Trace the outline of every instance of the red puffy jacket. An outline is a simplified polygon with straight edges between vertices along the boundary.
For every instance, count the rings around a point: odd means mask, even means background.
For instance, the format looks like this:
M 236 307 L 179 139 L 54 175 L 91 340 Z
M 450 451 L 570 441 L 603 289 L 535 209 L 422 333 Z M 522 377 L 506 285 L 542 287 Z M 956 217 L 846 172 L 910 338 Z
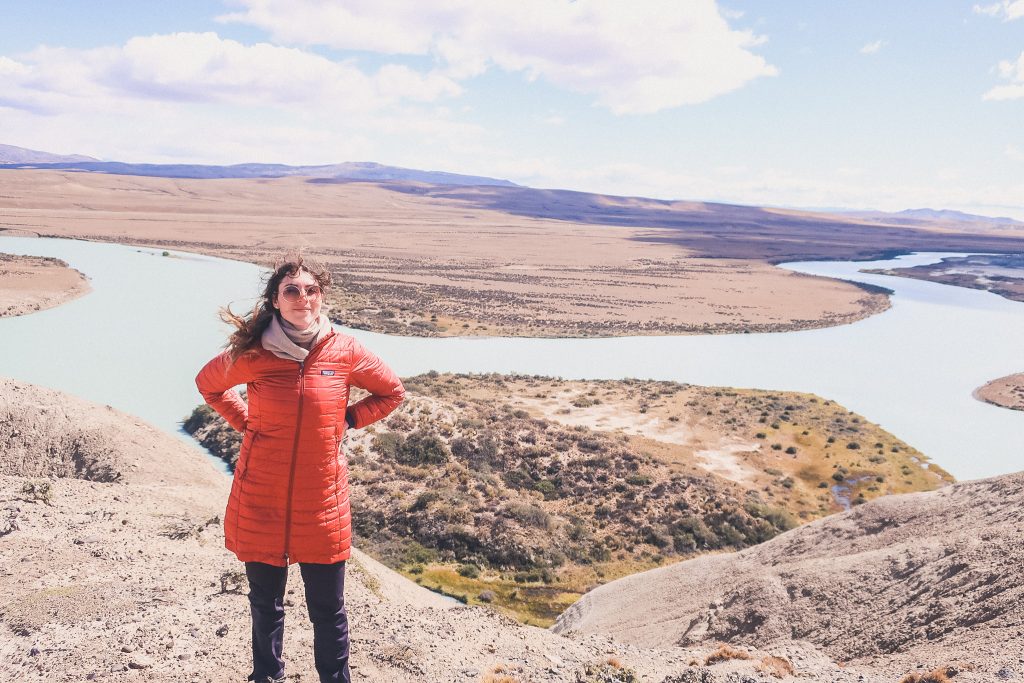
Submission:
M 394 372 L 352 337 L 334 332 L 317 343 L 303 363 L 282 359 L 261 348 L 232 361 L 226 351 L 209 362 L 196 377 L 197 386 L 207 403 L 244 435 L 224 519 L 226 545 L 242 562 L 254 561 L 279 566 L 297 562 L 329 564 L 349 559 L 351 534 L 347 462 L 340 450 L 347 420 L 358 429 L 388 416 L 404 399 L 404 388 Z M 352 406 L 348 406 L 350 384 L 365 389 L 371 394 Z M 246 384 L 248 405 L 232 387 Z

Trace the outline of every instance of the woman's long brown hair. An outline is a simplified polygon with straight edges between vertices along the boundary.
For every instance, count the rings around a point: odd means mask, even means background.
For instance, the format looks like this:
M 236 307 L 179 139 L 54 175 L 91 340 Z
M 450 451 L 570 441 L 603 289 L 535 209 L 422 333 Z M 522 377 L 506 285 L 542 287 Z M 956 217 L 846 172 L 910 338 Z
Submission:
M 220 310 L 221 319 L 234 326 L 235 330 L 230 336 L 226 346 L 232 361 L 259 348 L 262 335 L 276 314 L 273 301 L 282 280 L 287 276 L 295 276 L 302 271 L 308 272 L 325 292 L 331 283 L 331 275 L 323 264 L 304 258 L 300 255 L 289 255 L 275 261 L 274 269 L 268 278 L 261 297 L 249 315 L 242 317 L 232 312 L 229 305 Z

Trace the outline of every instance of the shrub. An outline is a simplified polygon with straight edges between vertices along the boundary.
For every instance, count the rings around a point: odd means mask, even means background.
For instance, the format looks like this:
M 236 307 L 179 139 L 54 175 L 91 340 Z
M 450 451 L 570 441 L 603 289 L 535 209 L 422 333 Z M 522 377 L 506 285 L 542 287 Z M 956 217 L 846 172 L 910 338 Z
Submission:
M 380 455 L 390 459 L 396 458 L 400 448 L 404 445 L 405 438 L 403 435 L 393 432 L 384 432 L 375 436 L 372 441 L 370 446 L 372 450 Z
M 543 529 L 549 529 L 551 525 L 550 515 L 543 509 L 535 505 L 525 503 L 513 502 L 509 502 L 502 509 L 503 513 L 522 523 L 535 527 Z
M 20 491 L 24 497 L 23 500 L 31 502 L 41 502 L 48 506 L 52 506 L 52 492 L 50 483 L 46 481 L 30 481 L 24 483 Z
M 859 443 L 857 442 L 849 442 L 846 447 L 851 450 L 859 450 L 861 447 Z
M 502 478 L 508 486 L 514 489 L 531 489 L 534 485 L 534 480 L 532 476 L 521 468 L 517 469 L 503 473 Z
M 544 500 L 551 500 L 558 497 L 558 492 L 557 487 L 552 481 L 545 479 L 537 482 L 533 488 L 544 496 Z
M 795 675 L 795 670 L 791 662 L 784 658 L 770 655 L 763 658 L 756 668 L 759 672 L 768 674 L 776 678 L 783 678 Z
M 420 494 L 409 509 L 410 512 L 417 512 L 425 510 L 431 502 L 438 500 L 440 496 L 436 491 L 427 491 Z
M 390 429 L 401 432 L 408 432 L 415 426 L 413 421 L 406 413 L 396 412 L 387 418 L 386 423 Z
M 797 452 L 797 448 L 794 446 L 789 446 L 785 451 L 786 454 L 795 455 Z
M 746 652 L 725 644 L 723 644 L 714 652 L 708 655 L 705 660 L 705 664 L 709 665 L 730 660 L 747 660 L 752 657 Z
M 460 565 L 457 571 L 459 575 L 466 578 L 475 579 L 479 577 L 480 569 L 476 564 L 469 563 Z
M 447 446 L 439 437 L 421 430 L 417 430 L 409 434 L 397 448 L 396 459 L 403 464 L 417 466 L 429 464 L 442 464 L 449 460 L 450 454 Z

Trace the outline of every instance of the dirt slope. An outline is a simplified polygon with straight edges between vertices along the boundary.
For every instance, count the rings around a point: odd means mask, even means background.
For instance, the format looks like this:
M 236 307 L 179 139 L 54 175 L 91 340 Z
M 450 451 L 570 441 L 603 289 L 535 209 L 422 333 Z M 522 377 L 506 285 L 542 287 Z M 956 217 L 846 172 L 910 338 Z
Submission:
M 248 672 L 248 607 L 239 563 L 224 549 L 219 519 L 229 484 L 202 452 L 123 413 L 30 385 L 0 378 L 0 679 L 23 682 L 104 681 L 241 681 Z M 353 637 L 353 667 L 356 680 L 375 682 L 428 681 L 556 681 L 749 682 L 774 680 L 767 670 L 792 667 L 812 680 L 849 681 L 881 679 L 843 670 L 812 645 L 797 642 L 766 651 L 745 648 L 747 658 L 705 664 L 719 644 L 649 649 L 615 642 L 600 634 L 569 638 L 540 628 L 522 626 L 483 607 L 464 607 L 436 596 L 357 552 L 350 566 L 347 594 Z M 297 571 L 292 569 L 285 648 L 291 680 L 316 681 L 311 660 L 311 634 Z
M 820 520 L 738 553 L 705 557 L 621 579 L 594 590 L 564 614 L 554 629 L 560 632 L 602 633 L 641 647 L 665 647 L 716 640 L 768 647 L 794 640 L 812 641 L 835 660 L 888 672 L 895 677 L 921 666 L 928 669 L 953 660 L 975 667 L 956 679 L 986 681 L 1015 678 L 1024 674 L 1024 473 L 954 485 L 937 491 L 882 498 L 835 517 Z

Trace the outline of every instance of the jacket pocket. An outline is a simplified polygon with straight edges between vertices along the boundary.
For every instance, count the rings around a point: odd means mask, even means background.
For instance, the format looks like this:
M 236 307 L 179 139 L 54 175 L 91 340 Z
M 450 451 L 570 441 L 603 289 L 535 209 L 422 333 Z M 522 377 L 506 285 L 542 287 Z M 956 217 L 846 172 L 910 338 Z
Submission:
M 250 454 L 258 433 L 254 430 L 247 428 L 244 433 L 241 445 L 239 451 L 239 456 L 235 466 L 236 475 L 240 480 L 244 480 L 247 474 Z

